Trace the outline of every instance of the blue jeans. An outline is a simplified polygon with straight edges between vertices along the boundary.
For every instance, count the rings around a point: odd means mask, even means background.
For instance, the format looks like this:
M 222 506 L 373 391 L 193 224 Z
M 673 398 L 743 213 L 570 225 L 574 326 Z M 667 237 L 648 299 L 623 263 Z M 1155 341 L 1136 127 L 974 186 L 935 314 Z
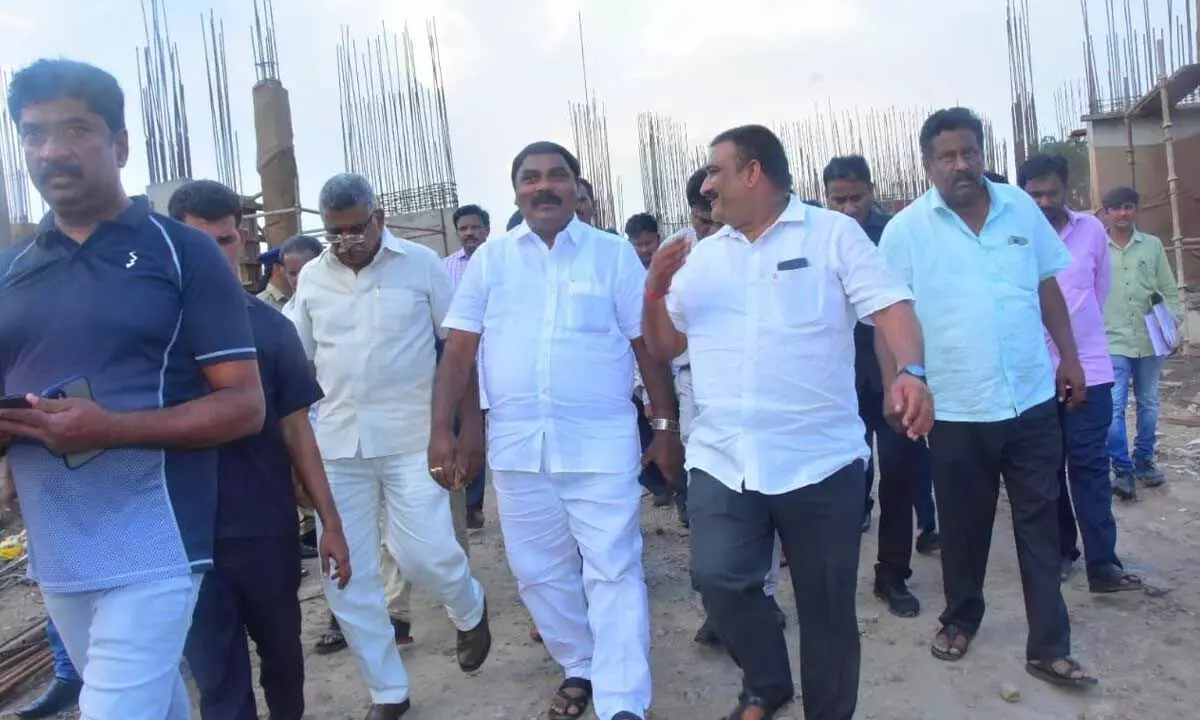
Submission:
M 54 671 L 57 678 L 70 681 L 78 681 L 80 678 L 68 655 L 65 647 L 52 620 L 48 618 L 45 632 L 54 660 Z
M 1109 460 L 1105 437 L 1112 420 L 1112 384 L 1089 386 L 1085 403 L 1076 411 L 1067 411 L 1060 403 L 1059 414 L 1063 432 L 1064 462 L 1058 472 L 1060 491 L 1058 502 L 1061 556 L 1074 560 L 1078 558 L 1077 531 L 1082 538 L 1089 578 L 1095 577 L 1114 568 L 1122 568 L 1116 553 L 1117 531 L 1112 511 L 1112 489 L 1109 471 Z
M 1156 429 L 1160 412 L 1159 386 L 1164 360 L 1160 357 L 1132 358 L 1113 354 L 1111 358 L 1115 376 L 1112 394 L 1113 410 L 1108 436 L 1108 447 L 1113 471 L 1132 473 L 1136 462 L 1149 462 L 1155 459 Z M 1126 411 L 1129 388 L 1131 381 L 1136 402 L 1136 433 L 1132 460 L 1130 456 L 1126 424 Z

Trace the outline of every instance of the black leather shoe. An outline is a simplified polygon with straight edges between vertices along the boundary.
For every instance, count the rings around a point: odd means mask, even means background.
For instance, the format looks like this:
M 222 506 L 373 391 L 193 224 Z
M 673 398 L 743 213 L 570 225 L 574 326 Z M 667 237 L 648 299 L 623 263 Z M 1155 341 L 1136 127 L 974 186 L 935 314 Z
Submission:
M 1113 473 L 1112 484 L 1112 490 L 1114 495 L 1122 500 L 1131 501 L 1137 499 L 1137 494 L 1134 473 L 1125 471 L 1117 471 Z
M 940 535 L 935 531 L 921 532 L 917 537 L 915 545 L 916 551 L 920 554 L 926 556 L 931 555 L 940 550 Z
M 77 704 L 83 685 L 82 680 L 71 680 L 55 677 L 42 695 L 35 700 L 29 705 L 15 712 L 16 717 L 23 718 L 44 718 L 53 716 L 70 709 L 74 708 Z
M 903 618 L 913 618 L 918 616 L 920 612 L 920 602 L 909 590 L 903 580 L 894 583 L 884 584 L 876 582 L 874 592 L 875 596 L 887 603 L 891 614 Z
M 409 710 L 411 706 L 410 700 L 406 700 L 398 704 L 373 704 L 365 720 L 397 720 L 403 716 Z
M 456 653 L 459 666 L 465 672 L 472 672 L 480 668 L 484 663 L 489 655 L 492 643 L 492 636 L 489 625 L 487 605 L 485 600 L 481 621 L 471 630 L 458 632 Z

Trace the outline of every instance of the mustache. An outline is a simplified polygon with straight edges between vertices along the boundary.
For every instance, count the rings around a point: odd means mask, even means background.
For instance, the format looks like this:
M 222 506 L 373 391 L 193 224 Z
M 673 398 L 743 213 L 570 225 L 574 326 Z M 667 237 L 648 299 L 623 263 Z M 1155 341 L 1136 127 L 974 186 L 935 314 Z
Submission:
M 43 183 L 48 180 L 51 175 L 64 175 L 74 178 L 83 178 L 82 169 L 77 166 L 58 163 L 49 163 L 43 167 L 38 179 Z
M 956 184 L 963 181 L 967 181 L 975 183 L 979 183 L 979 179 L 970 173 L 957 173 L 952 178 L 952 182 Z
M 561 198 L 549 192 L 538 192 L 531 199 L 531 204 L 535 205 L 544 204 L 562 205 L 563 203 Z

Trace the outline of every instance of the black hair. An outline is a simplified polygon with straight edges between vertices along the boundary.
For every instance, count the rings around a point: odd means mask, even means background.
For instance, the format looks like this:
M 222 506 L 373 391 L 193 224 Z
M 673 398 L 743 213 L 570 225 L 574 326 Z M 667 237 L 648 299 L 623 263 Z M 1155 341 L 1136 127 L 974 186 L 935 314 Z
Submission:
M 506 231 L 510 231 L 514 228 L 521 224 L 524 220 L 519 210 L 513 213 L 511 217 L 510 217 L 506 226 Z
M 518 171 L 527 158 L 534 155 L 556 154 L 562 157 L 576 179 L 580 181 L 581 168 L 579 162 L 573 154 L 561 145 L 547 141 L 539 141 L 526 146 L 514 159 L 511 170 L 511 180 L 514 188 L 516 187 Z
M 645 232 L 659 233 L 659 224 L 653 215 L 646 213 L 638 213 L 631 216 L 627 221 L 625 225 L 625 232 L 626 236 L 632 239 Z
M 323 252 L 323 246 L 317 238 L 306 235 L 296 235 L 287 239 L 280 245 L 278 254 L 281 261 L 285 256 L 300 253 L 308 254 L 315 258 Z
M 117 132 L 125 129 L 124 94 L 116 78 L 100 68 L 86 63 L 63 59 L 41 59 L 21 70 L 12 77 L 7 100 L 8 110 L 13 122 L 19 125 L 21 112 L 26 106 L 64 99 L 72 99 L 84 102 L 90 111 L 102 117 L 110 132 Z
M 1064 187 L 1068 185 L 1069 175 L 1068 161 L 1060 155 L 1037 154 L 1027 159 L 1018 170 L 1018 185 L 1023 189 L 1030 180 L 1045 178 L 1056 174 L 1061 180 Z
M 983 176 L 989 181 L 996 184 L 1003 184 L 1005 185 L 1010 184 L 1009 180 L 1006 175 L 992 171 L 984 171 Z
M 591 182 L 585 178 L 581 177 L 578 180 L 579 185 L 585 190 L 589 199 L 594 203 L 595 201 L 595 193 L 594 188 Z
M 823 182 L 827 187 L 832 181 L 839 180 L 873 184 L 871 171 L 869 165 L 862 155 L 837 156 L 831 160 L 823 171 Z
M 452 217 L 455 227 L 461 218 L 466 216 L 475 215 L 479 217 L 484 228 L 490 228 L 490 216 L 488 212 L 477 205 L 473 204 L 469 204 L 460 207 L 454 212 Z
M 1127 204 L 1132 204 L 1136 206 L 1140 206 L 1140 196 L 1138 192 L 1131 187 L 1125 186 L 1119 186 L 1108 191 L 1104 196 L 1102 202 L 1103 208 L 1118 208 Z
M 211 180 L 194 180 L 180 187 L 172 194 L 168 204 L 168 214 L 175 220 L 182 222 L 187 214 L 211 222 L 218 221 L 231 216 L 235 218 L 235 224 L 240 226 L 243 216 L 240 198 L 234 191 L 222 184 Z
M 740 168 L 752 161 L 758 161 L 764 174 L 778 190 L 786 192 L 792 187 L 793 183 L 785 150 L 777 136 L 763 125 L 745 125 L 725 131 L 718 135 L 710 144 L 711 147 L 724 142 L 732 142 L 737 148 Z
M 707 179 L 707 169 L 701 168 L 691 175 L 686 184 L 686 196 L 689 207 L 700 208 L 706 211 L 712 211 L 712 204 L 710 199 L 702 193 L 703 182 Z
M 920 132 L 919 141 L 921 150 L 924 155 L 931 155 L 933 151 L 933 143 L 935 138 L 945 132 L 967 129 L 974 134 L 981 148 L 984 143 L 984 134 L 982 121 L 969 109 L 962 107 L 954 107 L 936 111 L 925 121 Z

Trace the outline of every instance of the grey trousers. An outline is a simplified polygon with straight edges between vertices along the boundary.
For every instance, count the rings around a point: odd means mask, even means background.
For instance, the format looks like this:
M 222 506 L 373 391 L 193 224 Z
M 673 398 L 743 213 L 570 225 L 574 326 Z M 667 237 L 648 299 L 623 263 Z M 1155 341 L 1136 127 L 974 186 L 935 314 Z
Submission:
M 864 463 L 856 461 L 818 483 L 779 495 L 734 491 L 700 469 L 691 471 L 688 505 L 691 525 L 691 571 L 694 588 L 701 593 L 707 612 L 730 655 L 743 671 L 743 692 L 760 697 L 776 709 L 793 699 L 794 691 L 784 632 L 777 624 L 771 600 L 764 594 L 764 580 L 772 560 L 772 548 L 777 532 L 789 561 L 800 629 L 801 687 L 806 720 L 851 720 L 856 707 L 860 665 L 860 645 L 855 606 L 865 478 Z

